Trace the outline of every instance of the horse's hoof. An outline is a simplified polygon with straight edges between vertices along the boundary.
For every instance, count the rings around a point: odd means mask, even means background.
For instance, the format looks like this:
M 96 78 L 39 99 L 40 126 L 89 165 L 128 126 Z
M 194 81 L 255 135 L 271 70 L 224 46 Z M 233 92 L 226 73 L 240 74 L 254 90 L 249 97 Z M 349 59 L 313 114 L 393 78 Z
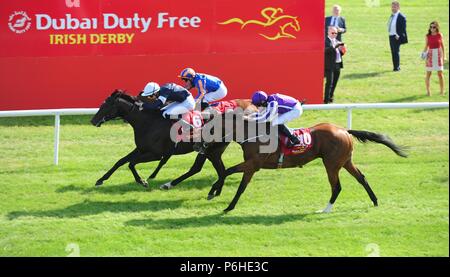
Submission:
M 100 186 L 104 183 L 103 182 L 102 180 L 98 180 L 95 184 L 96 187 Z
M 153 179 L 157 176 L 156 175 L 152 175 L 147 178 L 149 179 Z
M 376 201 L 374 202 L 373 202 L 375 207 L 378 207 L 378 202 Z
M 323 209 L 325 210 L 318 210 L 314 213 L 319 214 L 326 214 L 331 213 L 331 210 Z
M 141 183 L 140 183 L 144 188 L 148 188 L 149 186 L 147 181 L 145 180 L 141 180 Z
M 211 200 L 216 196 L 213 194 L 208 194 L 207 199 L 207 200 Z
M 167 182 L 169 183 L 166 183 L 160 186 L 160 189 L 164 190 L 168 190 L 172 188 L 173 186 L 172 187 L 171 182 Z

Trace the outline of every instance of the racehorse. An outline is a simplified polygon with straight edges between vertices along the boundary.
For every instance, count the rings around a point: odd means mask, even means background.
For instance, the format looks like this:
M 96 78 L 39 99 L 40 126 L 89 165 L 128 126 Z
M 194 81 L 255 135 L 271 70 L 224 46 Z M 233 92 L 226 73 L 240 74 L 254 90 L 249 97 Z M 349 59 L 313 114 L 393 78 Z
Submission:
M 135 169 L 135 165 L 139 163 L 154 161 L 159 160 L 158 166 L 148 179 L 155 178 L 157 174 L 164 164 L 169 160 L 172 155 L 178 155 L 193 152 L 194 143 L 181 141 L 176 144 L 170 139 L 170 129 L 172 124 L 169 119 L 164 119 L 158 111 L 150 112 L 141 112 L 137 107 L 138 98 L 130 96 L 120 90 L 115 90 L 104 102 L 90 121 L 95 126 L 100 127 L 103 123 L 116 118 L 122 118 L 130 124 L 133 128 L 136 147 L 132 152 L 117 161 L 113 167 L 96 182 L 96 186 L 102 185 L 118 168 L 127 163 L 137 183 L 138 183 L 148 188 L 148 182 L 140 177 Z M 224 179 L 225 168 L 221 156 L 230 142 L 225 142 L 216 144 L 203 153 L 198 154 L 192 167 L 186 174 L 171 182 L 161 185 L 161 189 L 169 189 L 175 186 L 184 180 L 200 172 L 207 159 L 212 163 L 219 177 L 215 185 L 222 187 Z M 236 106 L 246 111 L 253 112 L 257 110 L 248 99 L 235 99 Z
M 223 211 L 227 212 L 234 209 L 241 195 L 245 190 L 253 175 L 262 168 L 265 169 L 288 168 L 300 167 L 318 158 L 321 158 L 325 167 L 331 187 L 331 197 L 326 207 L 322 212 L 328 213 L 330 212 L 341 190 L 341 184 L 339 178 L 339 172 L 341 168 L 345 168 L 364 188 L 375 206 L 378 206 L 378 200 L 362 172 L 355 166 L 352 160 L 353 144 L 352 136 L 364 143 L 369 141 L 385 145 L 398 155 L 402 157 L 408 157 L 402 147 L 397 145 L 386 135 L 365 131 L 349 130 L 327 123 L 321 123 L 309 128 L 312 141 L 312 147 L 307 151 L 298 155 L 285 156 L 280 165 L 281 151 L 281 146 L 278 142 L 278 138 L 271 138 L 277 140 L 277 150 L 271 153 L 261 153 L 260 146 L 270 144 L 260 136 L 252 137 L 251 141 L 248 134 L 249 126 L 249 121 L 234 116 L 232 124 L 233 131 L 235 135 L 237 128 L 243 128 L 244 132 L 244 137 L 242 141 L 237 141 L 235 136 L 232 139 L 240 143 L 244 156 L 244 162 L 238 164 L 227 169 L 225 173 L 225 178 L 230 175 L 237 173 L 243 173 L 242 179 L 235 195 L 228 207 Z M 220 195 L 224 182 L 214 184 L 208 196 L 208 200 Z M 270 129 L 270 123 L 252 123 L 257 125 L 257 129 Z M 216 142 L 211 142 L 208 147 L 212 146 Z M 227 132 L 222 128 L 222 133 Z M 223 127 L 227 123 L 223 123 Z
M 160 162 L 157 168 L 149 178 L 154 178 L 161 168 L 173 154 L 178 155 L 193 152 L 193 143 L 189 142 L 179 142 L 175 145 L 170 138 L 170 129 L 172 125 L 171 121 L 162 117 L 160 111 L 148 112 L 141 112 L 136 104 L 137 98 L 130 96 L 119 90 L 115 90 L 104 102 L 90 121 L 94 126 L 99 127 L 105 122 L 117 118 L 121 118 L 128 122 L 133 128 L 136 148 L 124 157 L 118 160 L 112 168 L 107 172 L 96 182 L 96 186 L 102 185 L 118 168 L 127 163 L 137 183 L 148 188 L 148 182 L 140 177 L 135 168 L 136 164 L 159 160 Z M 223 179 L 225 168 L 221 158 L 222 155 L 229 143 L 221 143 L 212 149 L 207 151 L 202 155 L 196 159 L 204 163 L 207 159 L 211 161 L 218 174 L 219 179 Z M 195 174 L 200 169 L 194 168 L 191 173 Z

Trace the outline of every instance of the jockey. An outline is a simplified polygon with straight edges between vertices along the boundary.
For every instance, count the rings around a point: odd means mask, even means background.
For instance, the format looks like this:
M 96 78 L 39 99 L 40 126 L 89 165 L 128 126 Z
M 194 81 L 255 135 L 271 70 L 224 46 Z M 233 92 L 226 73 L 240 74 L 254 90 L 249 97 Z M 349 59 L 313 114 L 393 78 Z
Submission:
M 283 134 L 290 139 L 290 146 L 295 145 L 300 143 L 297 137 L 293 135 L 285 124 L 285 123 L 301 116 L 304 111 L 300 102 L 294 98 L 283 94 L 273 94 L 269 96 L 264 91 L 256 91 L 252 97 L 252 104 L 258 107 L 265 107 L 264 111 L 260 113 L 254 113 L 248 116 L 249 120 L 261 122 L 271 121 L 272 126 L 278 125 L 278 132 Z
M 140 110 L 157 110 L 159 109 L 163 111 L 162 115 L 164 118 L 179 119 L 181 120 L 181 125 L 191 125 L 182 119 L 183 114 L 184 114 L 195 109 L 195 101 L 193 97 L 189 91 L 182 87 L 174 83 L 167 83 L 160 87 L 157 83 L 153 82 L 149 82 L 145 87 L 143 93 L 142 91 L 141 96 L 149 98 L 155 100 L 151 103 L 143 102 L 140 106 Z M 167 102 L 172 102 L 164 107 L 162 106 Z
M 219 78 L 209 75 L 205 74 L 197 73 L 191 68 L 185 68 L 178 77 L 185 82 L 185 88 L 190 91 L 193 87 L 197 87 L 198 94 L 196 98 L 196 104 L 200 103 L 202 110 L 209 106 L 209 102 L 217 101 L 223 98 L 227 95 L 227 89 L 224 84 Z

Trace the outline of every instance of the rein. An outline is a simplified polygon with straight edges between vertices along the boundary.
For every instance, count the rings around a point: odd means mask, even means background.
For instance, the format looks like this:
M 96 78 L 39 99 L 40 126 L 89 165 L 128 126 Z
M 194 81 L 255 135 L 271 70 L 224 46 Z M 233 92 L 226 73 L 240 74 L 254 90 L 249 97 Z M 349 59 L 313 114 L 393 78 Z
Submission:
M 119 98 L 116 99 L 117 102 L 120 102 L 125 104 L 131 106 L 131 107 L 127 113 L 131 113 L 133 110 L 134 112 L 134 110 L 137 105 L 134 104 L 136 103 L 131 103 L 126 100 L 119 97 Z

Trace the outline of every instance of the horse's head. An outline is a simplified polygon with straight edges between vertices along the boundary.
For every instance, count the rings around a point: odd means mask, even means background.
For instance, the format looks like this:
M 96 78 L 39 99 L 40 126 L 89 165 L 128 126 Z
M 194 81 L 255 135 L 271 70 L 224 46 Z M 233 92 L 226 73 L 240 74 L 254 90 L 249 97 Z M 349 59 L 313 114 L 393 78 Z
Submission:
M 121 90 L 116 90 L 108 97 L 107 97 L 100 107 L 98 111 L 91 120 L 91 122 L 94 126 L 99 127 L 105 122 L 116 118 L 121 117 L 125 114 L 122 112 L 126 109 L 131 110 L 134 108 L 134 103 L 135 101 L 133 97 L 126 94 Z

